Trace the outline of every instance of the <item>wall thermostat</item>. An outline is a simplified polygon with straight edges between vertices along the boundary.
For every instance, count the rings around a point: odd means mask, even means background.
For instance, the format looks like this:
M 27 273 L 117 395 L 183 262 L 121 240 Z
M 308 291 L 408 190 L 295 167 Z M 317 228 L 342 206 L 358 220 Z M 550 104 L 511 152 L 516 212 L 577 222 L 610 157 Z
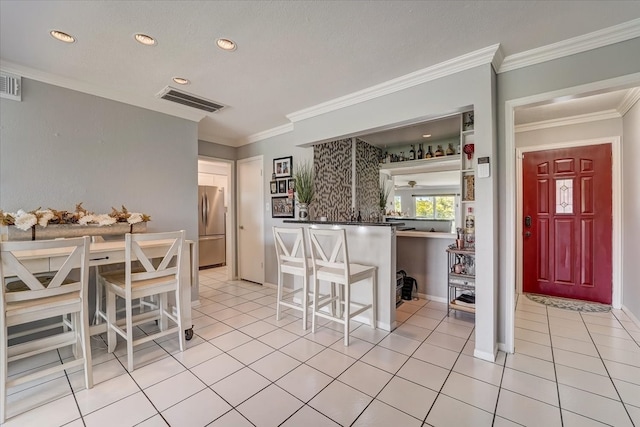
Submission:
M 489 157 L 479 157 L 477 161 L 478 162 L 477 169 L 478 177 L 481 178 L 488 178 L 490 175 L 490 162 Z

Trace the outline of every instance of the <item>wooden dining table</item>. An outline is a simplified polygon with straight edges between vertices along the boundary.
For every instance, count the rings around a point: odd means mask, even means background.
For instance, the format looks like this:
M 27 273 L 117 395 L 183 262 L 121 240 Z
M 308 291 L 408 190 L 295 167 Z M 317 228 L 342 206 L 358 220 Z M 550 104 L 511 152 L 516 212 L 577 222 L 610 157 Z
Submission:
M 198 266 L 195 242 L 186 239 L 183 250 L 183 256 L 181 260 L 181 274 L 179 278 L 181 293 L 183 321 L 185 325 L 192 325 L 191 320 L 191 289 L 198 286 Z M 58 270 L 67 258 L 69 250 L 51 249 L 40 249 L 27 251 L 15 251 L 15 255 L 27 269 L 33 273 L 43 273 Z M 113 241 L 95 242 L 90 244 L 90 254 L 89 267 L 95 267 L 117 264 L 125 262 L 125 242 L 121 240 Z M 139 243 L 150 258 L 165 256 L 167 246 L 171 244 L 174 240 L 152 240 Z M 106 322 L 90 326 L 90 334 L 94 335 L 106 332 Z M 184 332 L 188 341 L 193 335 L 193 331 L 191 326 Z

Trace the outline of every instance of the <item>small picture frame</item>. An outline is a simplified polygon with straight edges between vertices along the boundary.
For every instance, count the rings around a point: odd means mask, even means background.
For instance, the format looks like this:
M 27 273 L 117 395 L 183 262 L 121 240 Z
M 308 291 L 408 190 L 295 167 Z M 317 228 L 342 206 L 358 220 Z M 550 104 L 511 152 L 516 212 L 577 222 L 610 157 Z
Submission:
M 288 179 L 287 182 L 287 189 L 291 191 L 295 191 L 295 179 Z
M 272 218 L 294 218 L 295 211 L 294 206 L 294 199 L 286 196 L 279 196 L 277 197 L 272 197 L 272 201 L 271 205 L 272 209 Z
M 280 194 L 286 194 L 287 192 L 287 180 L 283 179 L 284 180 L 277 180 L 278 186 L 278 191 L 276 191 Z
M 273 194 L 277 194 L 278 192 L 278 185 L 276 180 L 270 182 L 270 193 Z
M 474 111 L 470 111 L 463 113 L 463 131 L 469 131 L 474 130 Z
M 277 158 L 273 160 L 273 172 L 276 178 L 292 177 L 292 155 L 287 157 Z

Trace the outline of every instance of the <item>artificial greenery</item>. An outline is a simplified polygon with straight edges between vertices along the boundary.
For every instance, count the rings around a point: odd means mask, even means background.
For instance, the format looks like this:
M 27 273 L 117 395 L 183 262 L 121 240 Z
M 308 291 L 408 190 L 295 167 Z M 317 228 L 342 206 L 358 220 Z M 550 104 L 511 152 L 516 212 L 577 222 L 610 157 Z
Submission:
M 311 203 L 314 197 L 314 173 L 313 162 L 306 161 L 296 165 L 294 172 L 296 200 L 300 203 L 308 204 Z
M 390 194 L 391 190 L 391 186 L 387 185 L 387 184 L 386 180 L 380 180 L 379 187 L 379 203 L 380 209 L 386 209 L 388 198 Z

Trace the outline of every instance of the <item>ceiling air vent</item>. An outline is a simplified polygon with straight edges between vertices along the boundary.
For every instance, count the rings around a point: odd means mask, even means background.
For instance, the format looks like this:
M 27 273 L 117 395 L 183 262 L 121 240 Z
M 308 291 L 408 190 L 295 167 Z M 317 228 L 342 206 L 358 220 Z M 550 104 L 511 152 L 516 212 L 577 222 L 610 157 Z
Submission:
M 157 96 L 163 99 L 209 112 L 215 112 L 225 107 L 225 106 L 192 94 L 178 90 L 167 85 Z
M 14 100 L 21 101 L 21 77 L 2 72 L 0 75 L 0 97 Z

